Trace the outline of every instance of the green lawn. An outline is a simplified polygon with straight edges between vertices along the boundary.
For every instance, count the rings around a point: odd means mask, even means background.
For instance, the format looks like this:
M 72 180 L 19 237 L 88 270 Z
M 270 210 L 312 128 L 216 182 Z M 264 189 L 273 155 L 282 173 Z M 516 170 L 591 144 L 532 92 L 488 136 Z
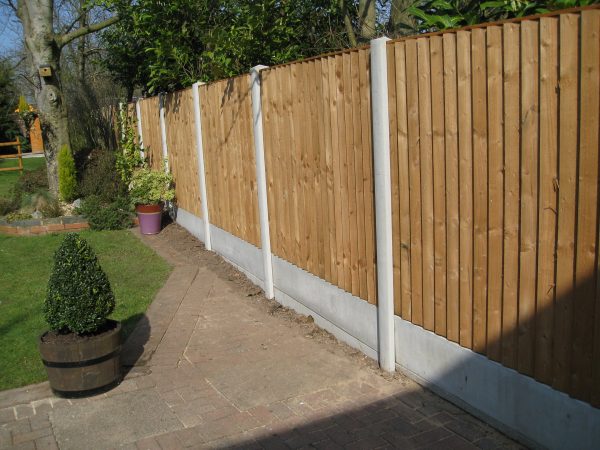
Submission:
M 42 309 L 46 286 L 51 270 L 53 253 L 63 239 L 62 235 L 54 234 L 36 237 L 12 237 L 0 235 L 0 390 L 8 389 L 44 381 L 46 376 L 37 351 L 37 338 L 47 327 L 43 318 Z M 140 318 L 158 290 L 165 282 L 171 270 L 169 265 L 128 231 L 87 232 L 81 233 L 95 250 L 103 267 L 111 282 L 116 299 L 116 308 L 111 318 L 123 321 L 125 335 L 131 333 L 136 321 Z
M 20 175 L 20 171 L 0 171 L 0 197 L 7 197 L 11 188 Z M 25 171 L 32 170 L 45 166 L 45 157 L 36 157 L 34 158 L 23 158 L 23 166 Z M 0 168 L 11 167 L 18 167 L 18 163 L 16 159 L 0 159 Z

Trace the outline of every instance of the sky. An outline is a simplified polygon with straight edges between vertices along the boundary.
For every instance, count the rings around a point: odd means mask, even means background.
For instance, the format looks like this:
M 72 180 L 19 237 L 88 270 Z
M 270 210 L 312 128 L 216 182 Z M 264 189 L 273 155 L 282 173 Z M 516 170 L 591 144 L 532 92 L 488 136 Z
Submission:
M 0 6 L 0 56 L 10 53 L 20 47 L 21 39 L 21 31 L 20 24 L 12 12 L 8 7 Z

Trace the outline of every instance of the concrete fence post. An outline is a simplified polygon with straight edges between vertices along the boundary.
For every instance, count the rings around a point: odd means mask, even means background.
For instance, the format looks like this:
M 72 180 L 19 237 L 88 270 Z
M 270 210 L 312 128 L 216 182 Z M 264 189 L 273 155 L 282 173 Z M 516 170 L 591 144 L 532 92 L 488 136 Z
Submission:
M 206 188 L 206 180 L 203 148 L 200 103 L 199 86 L 205 83 L 197 82 L 192 85 L 192 90 L 194 106 L 195 134 L 197 155 L 199 186 L 201 201 L 203 224 L 204 222 L 204 242 L 206 250 L 212 250 L 210 228 L 207 193 Z
M 140 155 L 143 159 L 144 157 L 143 133 L 142 130 L 142 119 L 141 110 L 140 99 L 137 99 L 135 104 L 136 110 L 137 126 L 138 136 L 138 140 L 140 148 Z
M 164 103 L 166 94 L 162 92 L 159 96 L 159 119 L 161 135 L 162 154 L 165 167 L 164 168 L 167 173 L 169 170 L 169 165 L 168 156 L 167 141 L 166 128 L 164 108 Z
M 268 208 L 266 180 L 266 175 L 264 151 L 262 118 L 261 95 L 261 82 L 260 71 L 266 68 L 266 66 L 259 65 L 252 68 L 250 72 L 250 81 L 252 105 L 253 125 L 253 132 L 256 158 L 256 170 L 258 194 L 258 199 L 261 235 L 261 246 L 263 258 L 264 272 L 264 286 L 265 296 L 269 299 L 274 298 L 273 276 L 272 269 L 272 255 L 271 251 Z
M 390 152 L 387 72 L 387 59 L 386 44 L 389 38 L 383 37 L 371 41 L 371 77 L 372 123 L 374 162 L 374 179 L 376 223 L 377 279 L 378 295 L 378 343 L 379 363 L 382 369 L 391 372 L 395 370 L 394 304 L 393 299 L 393 261 L 392 228 Z

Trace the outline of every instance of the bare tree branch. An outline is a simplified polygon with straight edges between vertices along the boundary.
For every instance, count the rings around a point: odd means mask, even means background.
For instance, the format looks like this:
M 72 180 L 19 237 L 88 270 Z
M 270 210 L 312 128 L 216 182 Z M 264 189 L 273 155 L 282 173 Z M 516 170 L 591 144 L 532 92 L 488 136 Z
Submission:
M 57 36 L 56 41 L 59 47 L 63 47 L 70 42 L 78 38 L 91 33 L 98 31 L 107 27 L 119 21 L 120 17 L 117 15 L 98 23 L 93 24 L 83 27 L 81 27 L 69 33 Z

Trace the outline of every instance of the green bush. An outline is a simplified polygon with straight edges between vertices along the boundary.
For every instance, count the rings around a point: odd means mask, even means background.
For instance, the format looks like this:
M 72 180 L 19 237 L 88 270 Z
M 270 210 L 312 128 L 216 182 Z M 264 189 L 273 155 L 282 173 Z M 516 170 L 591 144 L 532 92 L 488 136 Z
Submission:
M 127 190 L 126 186 L 122 181 L 119 174 L 115 169 L 116 163 L 116 157 L 114 152 L 103 149 L 99 149 L 92 152 L 81 173 L 81 178 L 79 186 L 80 195 L 84 197 L 99 196 L 103 202 L 110 202 L 125 194 Z
M 0 198 L 0 217 L 16 211 L 21 207 L 21 203 L 22 199 L 21 195 L 15 192 L 8 198 L 3 198 L 5 197 Z
M 82 204 L 78 211 L 86 217 L 92 230 L 114 230 L 130 228 L 132 225 L 132 210 L 129 200 L 125 197 L 119 197 L 110 203 L 104 202 L 99 196 L 89 196 L 83 200 Z
M 65 201 L 71 201 L 75 199 L 77 194 L 77 183 L 75 163 L 71 151 L 67 146 L 63 146 L 60 150 L 58 156 L 59 195 Z
M 28 171 L 24 171 L 17 180 L 13 188 L 15 191 L 19 191 L 23 193 L 27 193 L 31 194 L 39 191 L 48 189 L 48 180 L 46 166 L 34 170 Z
M 69 233 L 55 253 L 53 269 L 48 284 L 46 297 L 43 309 L 45 318 L 52 330 L 59 332 L 71 332 L 79 334 L 92 333 L 99 329 L 105 322 L 114 309 L 115 305 L 115 298 L 109 280 L 101 267 L 93 250 L 83 238 L 74 233 Z

